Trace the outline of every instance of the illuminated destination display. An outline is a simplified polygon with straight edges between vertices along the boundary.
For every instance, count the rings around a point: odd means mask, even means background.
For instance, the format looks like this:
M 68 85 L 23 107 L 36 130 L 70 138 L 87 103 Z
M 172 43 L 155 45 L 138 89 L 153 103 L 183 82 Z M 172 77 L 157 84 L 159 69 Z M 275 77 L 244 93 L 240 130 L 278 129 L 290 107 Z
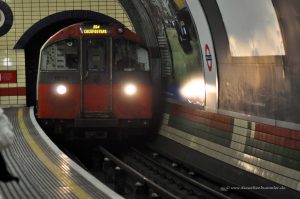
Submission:
M 101 26 L 99 25 L 93 25 L 90 27 L 82 27 L 80 28 L 81 32 L 81 33 L 86 34 L 106 34 L 110 33 L 110 29 L 108 28 L 101 28 Z

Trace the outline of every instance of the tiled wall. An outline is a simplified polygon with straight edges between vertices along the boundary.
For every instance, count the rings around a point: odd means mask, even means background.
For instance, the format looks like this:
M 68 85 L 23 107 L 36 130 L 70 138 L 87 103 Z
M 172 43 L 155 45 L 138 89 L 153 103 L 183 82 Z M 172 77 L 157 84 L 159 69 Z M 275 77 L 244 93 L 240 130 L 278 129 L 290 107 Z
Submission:
M 227 116 L 190 108 L 170 103 L 166 109 L 162 126 L 159 134 L 183 145 L 229 164 L 293 189 L 300 191 L 300 132 L 298 131 L 261 124 Z
M 14 19 L 12 27 L 8 33 L 0 38 L 0 71 L 17 71 L 17 83 L 0 83 L 0 106 L 13 105 L 22 105 L 26 104 L 26 95 L 25 91 L 26 87 L 25 74 L 25 59 L 24 50 L 14 50 L 13 47 L 23 34 L 27 30 L 35 23 L 51 14 L 67 10 L 88 10 L 98 12 L 109 16 L 118 20 L 131 29 L 133 29 L 131 22 L 126 13 L 117 0 L 4 0 L 12 10 Z

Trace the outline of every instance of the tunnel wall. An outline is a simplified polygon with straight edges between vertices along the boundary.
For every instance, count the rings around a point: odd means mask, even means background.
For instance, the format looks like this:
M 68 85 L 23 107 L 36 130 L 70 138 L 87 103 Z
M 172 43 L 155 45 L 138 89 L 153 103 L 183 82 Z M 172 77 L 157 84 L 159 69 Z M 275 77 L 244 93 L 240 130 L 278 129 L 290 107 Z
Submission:
M 162 126 L 159 132 L 160 135 L 176 142 L 188 148 L 221 161 L 227 164 L 293 189 L 300 191 L 300 132 L 293 130 L 283 128 L 279 128 L 269 125 L 254 122 L 219 114 L 209 112 L 192 107 L 184 106 L 172 103 L 168 103 L 166 107 Z M 238 178 L 233 178 L 224 168 L 213 172 L 209 167 L 207 171 L 211 172 L 219 178 L 225 179 L 237 185 L 244 186 L 259 186 L 258 182 L 246 180 L 241 172 L 237 172 Z M 195 162 L 194 157 L 187 155 L 185 161 Z M 216 168 L 212 164 L 211 168 Z
M 277 112 L 276 117 L 278 120 L 292 122 L 299 124 L 300 122 L 300 106 L 299 102 L 300 96 L 300 59 L 299 55 L 300 49 L 300 43 L 296 41 L 299 39 L 300 31 L 300 23 L 299 19 L 300 15 L 300 2 L 296 0 L 272 0 L 276 11 L 283 35 L 286 54 L 283 60 L 285 78 L 283 82 L 277 82 L 276 87 L 281 89 L 278 95 L 278 99 L 276 104 L 276 108 Z
M 289 82 L 284 75 L 284 56 L 258 56 L 234 57 L 231 55 L 227 33 L 218 5 L 216 1 L 201 1 L 203 6 L 206 11 L 212 34 L 214 38 L 215 45 L 218 63 L 219 75 L 219 85 L 220 89 L 219 96 L 219 109 L 230 112 L 234 112 L 247 115 L 258 116 L 263 122 L 263 118 L 267 118 L 275 120 L 279 119 L 296 123 L 299 118 L 295 117 L 291 120 L 284 116 L 279 112 L 278 107 L 283 106 L 284 102 L 282 96 L 290 95 L 288 90 Z M 268 122 L 266 119 L 264 122 Z
M 66 0 L 59 1 L 35 0 L 21 1 L 23 0 L 14 0 L 5 2 L 11 10 L 13 16 L 11 21 L 12 26 L 6 34 L 0 37 L 0 72 L 2 77 L 6 76 L 7 81 L 0 81 L 0 105 L 5 106 L 26 105 L 26 92 L 30 89 L 26 89 L 26 85 L 30 88 L 32 82 L 26 82 L 26 75 L 34 77 L 32 79 L 28 78 L 29 81 L 36 81 L 34 74 L 30 73 L 25 75 L 25 53 L 24 49 L 14 49 L 14 47 L 25 32 L 34 24 L 44 18 L 52 14 L 68 10 L 87 10 L 101 13 L 116 19 L 131 29 L 133 29 L 132 23 L 128 17 L 126 12 L 117 0 L 103 0 L 99 1 L 87 0 L 84 1 L 80 0 L 74 0 L 70 1 Z M 34 35 L 26 35 L 28 36 L 34 37 Z M 32 101 L 36 101 L 33 99 L 28 99 Z M 33 95 L 28 95 L 33 98 Z
M 186 100 L 180 96 L 180 86 L 185 83 L 179 81 L 179 87 L 172 87 L 177 71 L 183 70 L 189 74 L 194 73 L 189 64 L 203 68 L 206 60 L 201 59 L 204 51 L 198 51 L 198 58 L 200 62 L 189 63 L 190 57 L 182 62 L 174 63 L 179 55 L 172 52 L 171 56 L 173 67 L 163 70 L 163 77 L 165 85 L 166 107 L 164 113 L 163 123 L 159 132 L 160 135 L 181 144 L 186 147 L 222 161 L 232 166 L 236 167 L 295 190 L 300 190 L 300 158 L 300 141 L 298 104 L 297 100 L 298 93 L 291 91 L 297 88 L 297 69 L 299 65 L 296 53 L 299 52 L 297 39 L 300 35 L 298 31 L 299 24 L 297 20 L 299 12 L 299 1 L 289 1 L 287 6 L 285 1 L 269 1 L 274 6 L 283 38 L 286 55 L 250 56 L 233 57 L 230 51 L 229 42 L 221 13 L 216 0 L 209 1 L 201 0 L 199 2 L 204 10 L 212 34 L 218 67 L 219 93 L 219 108 L 215 110 L 205 111 L 206 107 L 191 100 Z M 236 181 L 224 171 L 219 173 L 222 177 Z M 174 38 L 170 38 L 166 33 L 170 46 L 174 45 Z M 170 28 L 165 22 L 165 29 Z M 243 180 L 243 174 L 238 175 Z M 197 36 L 202 37 L 199 31 Z M 197 42 L 198 46 L 204 45 Z M 287 72 L 288 66 L 291 71 Z M 244 179 L 245 184 L 248 179 Z
M 277 126 L 295 129 L 300 129 L 299 103 L 297 102 L 299 98 L 299 56 L 296 55 L 299 51 L 299 43 L 295 42 L 299 36 L 299 2 L 291 0 L 290 1 L 274 0 L 272 2 L 277 16 L 284 45 L 285 55 L 269 56 L 233 57 L 230 52 L 229 43 L 224 23 L 216 1 L 201 1 L 207 15 L 208 20 L 214 40 L 218 63 L 219 77 L 219 112 L 235 116 L 246 118 L 253 115 L 252 120 Z

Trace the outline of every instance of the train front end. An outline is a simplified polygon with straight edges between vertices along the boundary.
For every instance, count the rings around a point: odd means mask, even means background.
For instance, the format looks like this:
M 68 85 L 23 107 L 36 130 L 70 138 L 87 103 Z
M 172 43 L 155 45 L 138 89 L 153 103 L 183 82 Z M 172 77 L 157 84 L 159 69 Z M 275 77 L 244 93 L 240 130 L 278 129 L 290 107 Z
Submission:
M 40 120 L 49 125 L 59 125 L 82 128 L 120 127 L 124 128 L 128 127 L 143 128 L 148 127 L 152 116 L 152 92 L 149 57 L 148 52 L 139 36 L 129 30 L 118 25 L 101 25 L 93 23 L 79 23 L 63 29 L 50 38 L 44 45 L 41 50 L 38 74 L 37 91 L 37 115 Z

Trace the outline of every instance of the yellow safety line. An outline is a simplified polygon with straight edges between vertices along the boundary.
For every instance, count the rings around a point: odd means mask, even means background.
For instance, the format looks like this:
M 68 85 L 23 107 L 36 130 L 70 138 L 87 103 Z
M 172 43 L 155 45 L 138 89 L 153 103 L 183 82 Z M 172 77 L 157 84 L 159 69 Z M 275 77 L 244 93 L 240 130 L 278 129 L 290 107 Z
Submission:
M 40 147 L 34 140 L 32 136 L 30 134 L 27 128 L 23 119 L 23 108 L 18 109 L 18 120 L 20 128 L 26 140 L 27 141 L 31 148 L 38 157 L 53 174 L 67 187 L 71 190 L 69 191 L 72 192 L 79 198 L 86 199 L 88 199 L 93 198 L 90 195 L 83 190 L 71 179 L 69 177 L 63 170 L 64 169 L 60 168 L 51 161 L 45 154 Z

